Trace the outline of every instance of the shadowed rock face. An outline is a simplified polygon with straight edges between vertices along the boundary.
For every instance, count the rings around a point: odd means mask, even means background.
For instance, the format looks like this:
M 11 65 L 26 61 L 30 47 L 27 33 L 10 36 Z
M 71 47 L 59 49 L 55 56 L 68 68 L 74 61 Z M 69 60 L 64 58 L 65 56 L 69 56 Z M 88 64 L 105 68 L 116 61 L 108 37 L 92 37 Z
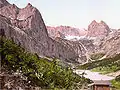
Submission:
M 0 7 L 0 30 L 1 28 L 4 32 L 6 37 L 12 39 L 18 44 L 19 44 L 27 50 L 31 52 L 36 53 L 40 56 L 42 56 L 55 57 L 63 60 L 69 62 L 77 62 L 78 57 L 79 57 L 78 53 L 76 53 L 76 51 L 67 47 L 67 46 L 62 43 L 56 41 L 52 39 L 48 36 L 47 30 L 45 26 L 44 22 L 40 13 L 37 9 L 30 4 L 29 4 L 24 8 L 21 9 L 19 8 L 15 5 L 14 4 L 12 5 L 8 3 L 7 2 L 6 0 L 0 0 L 3 4 L 2 3 L 2 7 Z M 7 3 L 5 5 L 4 2 L 6 2 Z
M 103 21 L 102 21 L 99 23 L 98 24 L 95 20 L 93 21 L 92 22 L 88 27 L 88 29 L 87 36 L 92 37 L 106 36 L 110 33 L 110 29 L 107 24 Z

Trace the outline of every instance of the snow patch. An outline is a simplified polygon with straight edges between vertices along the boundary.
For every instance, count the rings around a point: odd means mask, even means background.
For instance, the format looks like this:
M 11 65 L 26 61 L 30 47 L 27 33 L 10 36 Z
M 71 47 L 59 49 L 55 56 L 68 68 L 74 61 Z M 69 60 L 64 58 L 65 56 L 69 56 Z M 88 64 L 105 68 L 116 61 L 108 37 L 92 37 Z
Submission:
M 67 37 L 66 35 L 64 39 L 70 40 L 74 39 L 79 40 L 85 38 L 87 36 L 73 36 L 67 35 Z

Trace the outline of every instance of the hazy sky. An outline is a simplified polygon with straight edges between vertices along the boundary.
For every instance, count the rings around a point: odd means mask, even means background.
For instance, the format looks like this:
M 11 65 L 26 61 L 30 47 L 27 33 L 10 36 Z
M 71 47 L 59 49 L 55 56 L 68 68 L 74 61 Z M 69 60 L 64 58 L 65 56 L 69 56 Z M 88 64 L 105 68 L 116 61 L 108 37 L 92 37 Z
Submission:
M 11 3 L 14 3 L 21 8 L 25 7 L 29 2 L 34 6 L 38 8 L 41 13 L 46 25 L 56 26 L 58 25 L 75 26 L 73 27 L 86 28 L 87 30 L 88 25 L 94 20 L 99 21 L 103 20 L 104 21 L 112 28 L 120 28 L 120 0 L 7 0 Z

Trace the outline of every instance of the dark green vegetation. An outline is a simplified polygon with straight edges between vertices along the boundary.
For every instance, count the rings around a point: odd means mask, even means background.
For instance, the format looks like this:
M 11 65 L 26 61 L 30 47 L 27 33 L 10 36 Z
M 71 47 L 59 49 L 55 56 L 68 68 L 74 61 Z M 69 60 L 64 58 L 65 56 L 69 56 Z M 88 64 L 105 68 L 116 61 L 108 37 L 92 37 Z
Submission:
M 118 89 L 116 90 L 120 90 L 120 75 L 118 76 L 117 76 L 115 80 L 112 80 L 112 84 L 114 88 L 115 86 L 115 90 Z
M 92 60 L 96 60 L 101 58 L 106 54 L 102 53 L 94 53 L 96 54 L 91 54 L 90 57 Z
M 83 69 L 90 70 L 97 72 L 102 72 L 100 73 L 105 74 L 115 72 L 120 70 L 120 54 L 117 54 L 117 55 L 111 58 L 105 58 L 101 60 L 95 60 L 94 62 L 90 62 L 83 65 L 78 66 L 79 69 Z M 120 90 L 120 76 L 118 76 L 118 78 L 117 76 L 115 80 L 112 80 L 112 83 L 113 87 L 118 88 L 116 89 Z
M 36 86 L 38 86 L 42 88 L 52 88 L 73 90 L 74 89 L 79 89 L 83 83 L 89 81 L 83 77 L 81 77 L 77 75 L 68 67 L 63 67 L 57 64 L 57 61 L 54 59 L 51 61 L 45 58 L 39 58 L 37 54 L 32 54 L 27 52 L 22 48 L 14 43 L 14 42 L 3 37 L 4 38 L 0 38 L 0 54 L 2 59 L 1 64 L 2 62 L 2 67 L 6 68 L 11 73 L 17 72 L 22 73 L 23 76 L 27 77 L 27 81 L 30 81 L 29 85 Z
M 114 72 L 120 70 L 120 54 L 117 54 L 117 55 L 111 58 L 105 58 L 101 60 L 95 60 L 97 61 L 87 63 L 83 65 L 78 66 L 79 69 L 85 69 L 89 70 L 98 68 L 99 70 L 97 71 L 109 71 Z

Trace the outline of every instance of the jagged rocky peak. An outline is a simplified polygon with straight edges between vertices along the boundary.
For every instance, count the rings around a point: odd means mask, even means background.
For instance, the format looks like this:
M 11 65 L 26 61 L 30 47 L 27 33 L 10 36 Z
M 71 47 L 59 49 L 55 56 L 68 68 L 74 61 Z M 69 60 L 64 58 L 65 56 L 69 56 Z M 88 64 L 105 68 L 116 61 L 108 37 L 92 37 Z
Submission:
M 100 21 L 99 23 L 94 20 L 92 22 L 88 27 L 88 31 L 87 36 L 92 37 L 102 36 L 106 36 L 110 33 L 110 29 L 108 25 L 103 21 Z
M 97 24 L 96 20 L 94 20 L 90 23 L 93 24 Z
M 16 9 L 20 9 L 14 4 L 12 4 L 12 7 Z
M 9 3 L 5 0 L 0 0 L 0 5 L 2 5 L 0 8 L 0 14 L 6 17 L 13 19 L 20 19 L 21 20 L 22 19 L 23 20 L 27 18 L 32 14 L 34 14 L 33 11 L 35 11 L 36 8 L 34 7 L 29 3 L 28 4 L 26 7 L 21 9 L 16 6 L 15 4 L 11 4 Z M 22 14 L 24 15 L 21 15 Z M 23 19 L 23 17 L 24 17 L 24 18 Z
M 10 4 L 5 0 L 5 1 L 2 5 L 2 7 L 0 7 L 0 14 L 8 18 L 12 19 L 16 19 L 17 17 L 18 11 L 19 13 L 19 8 L 14 4 Z
M 18 8 L 15 4 L 10 4 L 6 6 L 1 7 L 0 10 L 0 14 L 6 17 L 11 19 L 11 23 L 15 26 L 21 29 L 26 30 L 24 31 L 32 35 L 33 35 L 33 32 L 32 34 L 31 31 L 32 30 L 34 29 L 34 32 L 36 32 L 39 32 L 35 34 L 35 33 L 34 34 L 34 35 L 38 36 L 38 34 L 39 33 L 43 33 L 44 36 L 48 36 L 46 28 L 44 22 L 40 13 L 37 8 L 33 7 L 29 2 L 28 5 L 24 8 L 20 8 L 22 9 Z
M 7 6 L 4 5 L 8 2 L 5 0 L 5 1 L 7 2 L 2 4 L 5 6 L 1 7 L 0 8 L 0 14 L 6 17 L 13 19 L 24 20 L 31 16 L 32 15 L 36 16 L 35 15 L 37 12 L 37 15 L 39 11 L 29 3 L 28 4 L 26 7 L 21 9 L 19 8 L 14 4 L 10 4 Z M 4 1 L 4 0 L 0 0 L 0 1 Z M 40 13 L 39 12 L 39 14 L 40 14 Z
M 18 13 L 17 19 L 21 20 L 25 20 L 26 19 L 32 15 L 36 14 L 35 13 L 35 9 L 37 11 L 35 7 L 33 7 L 29 2 L 28 5 L 26 7 L 19 10 L 19 15 Z
M 38 9 L 34 7 L 29 3 L 28 4 L 25 8 L 20 9 L 18 14 L 17 17 L 18 20 L 23 20 L 23 22 L 21 22 L 22 26 L 25 27 L 31 28 L 37 30 L 42 28 L 43 30 L 44 28 L 43 32 L 44 30 L 47 35 L 47 31 L 43 20 L 41 14 Z
M 30 3 L 29 2 L 27 6 L 32 7 L 32 4 Z

